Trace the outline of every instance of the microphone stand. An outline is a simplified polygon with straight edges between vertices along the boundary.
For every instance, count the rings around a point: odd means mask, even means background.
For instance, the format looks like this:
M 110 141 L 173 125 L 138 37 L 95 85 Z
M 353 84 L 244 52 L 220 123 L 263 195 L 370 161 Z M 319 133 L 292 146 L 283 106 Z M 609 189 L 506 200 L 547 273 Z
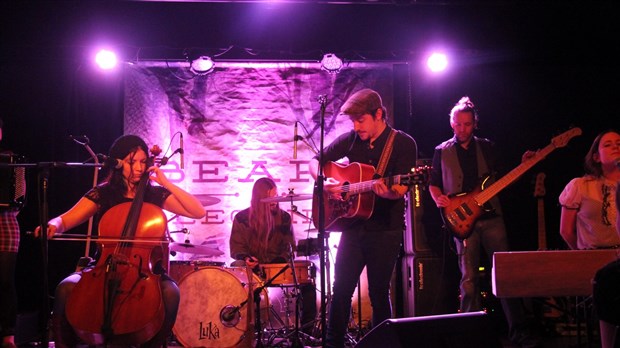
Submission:
M 292 247 L 289 243 L 289 266 L 292 270 L 294 289 L 298 290 L 297 291 L 295 302 L 295 325 L 294 332 L 291 345 L 292 348 L 304 348 L 299 337 L 300 325 L 300 308 L 303 298 L 303 297 L 298 281 L 295 268 Z
M 99 159 L 92 149 L 89 145 L 89 140 L 85 135 L 81 137 L 85 140 L 81 141 L 72 136 L 69 137 L 75 142 L 85 147 L 86 151 L 90 154 L 94 161 L 94 165 L 99 165 Z M 78 266 L 76 270 L 80 270 L 87 266 L 93 260 L 89 257 L 90 247 L 90 238 L 86 238 L 85 249 L 85 253 L 83 258 L 78 261 Z M 87 236 L 88 237 L 92 236 L 92 229 L 93 225 L 94 217 L 90 217 L 88 221 Z M 93 183 L 92 187 L 95 188 L 98 182 L 98 178 L 99 168 L 95 167 L 93 175 Z
M 280 275 L 286 270 L 290 267 L 288 264 L 281 268 L 274 276 L 269 279 L 261 286 L 255 289 L 254 290 L 253 294 L 255 306 L 255 330 L 257 333 L 257 340 L 256 347 L 264 347 L 262 343 L 262 334 L 260 304 L 261 299 L 260 298 L 260 293 L 267 287 L 271 286 L 272 282 Z
M 40 218 L 39 223 L 41 234 L 40 242 L 41 244 L 42 266 L 43 276 L 42 275 L 43 288 L 41 308 L 42 312 L 39 315 L 39 327 L 41 335 L 41 343 L 43 348 L 49 347 L 49 319 L 50 315 L 49 294 L 48 261 L 48 250 L 47 225 L 49 208 L 48 203 L 48 190 L 50 170 L 48 166 L 43 166 L 39 165 L 38 175 L 39 213 Z
M 320 104 L 320 135 L 319 158 L 319 165 L 317 173 L 316 187 L 315 188 L 318 199 L 318 226 L 316 226 L 318 230 L 318 239 L 321 240 L 320 255 L 321 293 L 321 319 L 322 347 L 326 347 L 326 264 L 325 260 L 326 256 L 326 246 L 329 244 L 327 240 L 328 236 L 325 232 L 325 224 L 324 197 L 323 193 L 324 185 L 323 163 L 324 151 L 325 114 L 327 99 L 326 95 L 319 95 L 318 100 Z M 331 289 L 327 289 L 327 291 L 331 291 Z

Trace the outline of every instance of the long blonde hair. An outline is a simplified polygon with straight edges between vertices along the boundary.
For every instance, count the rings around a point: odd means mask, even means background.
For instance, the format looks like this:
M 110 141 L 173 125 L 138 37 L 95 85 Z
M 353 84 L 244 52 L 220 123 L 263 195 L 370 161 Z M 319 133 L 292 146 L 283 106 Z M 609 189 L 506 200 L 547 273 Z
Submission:
M 270 235 L 274 231 L 276 222 L 276 217 L 271 209 L 270 203 L 263 203 L 261 200 L 269 197 L 269 191 L 277 187 L 276 186 L 275 182 L 269 178 L 264 177 L 257 180 L 253 186 L 251 203 L 249 211 L 249 226 L 257 233 L 256 237 L 261 245 L 261 250 L 266 250 Z M 280 214 L 280 210 L 278 209 L 276 214 Z

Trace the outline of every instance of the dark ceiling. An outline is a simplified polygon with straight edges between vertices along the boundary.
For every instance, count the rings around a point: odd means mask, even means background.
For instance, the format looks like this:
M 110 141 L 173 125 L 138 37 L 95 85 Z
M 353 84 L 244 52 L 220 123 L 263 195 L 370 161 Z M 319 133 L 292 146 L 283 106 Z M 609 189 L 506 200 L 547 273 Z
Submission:
M 1 57 L 5 59 L 56 58 L 75 59 L 99 43 L 107 43 L 123 50 L 127 59 L 183 59 L 183 51 L 198 50 L 227 59 L 314 59 L 326 52 L 334 52 L 352 60 L 400 60 L 415 57 L 432 45 L 441 45 L 460 53 L 485 55 L 489 59 L 541 59 L 569 62 L 603 58 L 611 50 L 618 54 L 618 41 L 613 33 L 618 32 L 617 16 L 619 7 L 615 2 L 477 1 L 347 1 L 336 4 L 326 1 L 217 1 L 167 2 L 145 1 L 11 1 L 2 3 L 1 40 L 3 47 Z

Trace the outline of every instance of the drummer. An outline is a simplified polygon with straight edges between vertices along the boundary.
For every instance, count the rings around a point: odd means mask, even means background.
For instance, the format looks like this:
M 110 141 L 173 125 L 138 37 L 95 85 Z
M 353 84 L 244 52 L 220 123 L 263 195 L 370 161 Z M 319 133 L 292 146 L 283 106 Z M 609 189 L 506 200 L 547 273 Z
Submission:
M 262 202 L 263 199 L 277 196 L 278 192 L 275 182 L 271 178 L 264 177 L 257 180 L 253 187 L 250 207 L 239 212 L 234 216 L 230 240 L 230 247 L 231 257 L 236 260 L 231 266 L 247 266 L 253 269 L 255 273 L 259 274 L 259 264 L 286 263 L 289 259 L 290 251 L 296 247 L 290 214 L 280 208 L 277 202 L 266 203 Z M 302 305 L 301 322 L 303 333 L 312 334 L 316 312 L 316 290 L 312 284 L 301 285 Z

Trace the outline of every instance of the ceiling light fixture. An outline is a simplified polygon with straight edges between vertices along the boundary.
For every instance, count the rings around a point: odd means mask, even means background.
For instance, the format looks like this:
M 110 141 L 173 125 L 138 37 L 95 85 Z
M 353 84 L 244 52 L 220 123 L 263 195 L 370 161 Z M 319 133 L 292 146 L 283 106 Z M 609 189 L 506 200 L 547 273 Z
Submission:
M 200 56 L 195 59 L 191 60 L 190 65 L 190 71 L 196 75 L 203 75 L 207 74 L 212 71 L 214 67 L 214 63 L 212 59 L 208 56 Z
M 343 61 L 333 53 L 328 53 L 323 56 L 323 57 L 321 61 L 321 69 L 322 69 L 330 73 L 339 73 L 343 66 Z

